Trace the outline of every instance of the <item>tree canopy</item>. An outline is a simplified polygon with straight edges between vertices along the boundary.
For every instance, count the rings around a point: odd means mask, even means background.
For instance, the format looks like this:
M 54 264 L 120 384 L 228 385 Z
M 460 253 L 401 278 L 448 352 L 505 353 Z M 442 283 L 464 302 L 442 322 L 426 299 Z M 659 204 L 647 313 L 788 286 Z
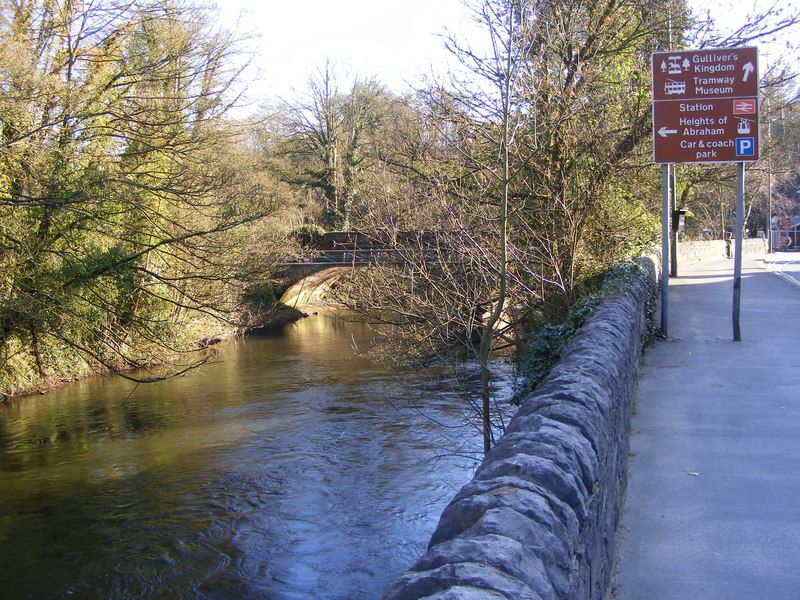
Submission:
M 242 225 L 268 214 L 272 203 L 263 178 L 254 173 L 241 129 L 225 118 L 233 100 L 230 87 L 236 79 L 236 39 L 211 27 L 206 11 L 178 2 L 86 2 L 28 0 L 0 3 L 0 215 L 0 260 L 2 264 L 0 308 L 0 390 L 8 394 L 21 381 L 74 372 L 79 363 L 121 370 L 148 365 L 189 349 L 186 314 L 225 318 L 234 307 L 227 284 L 237 278 Z

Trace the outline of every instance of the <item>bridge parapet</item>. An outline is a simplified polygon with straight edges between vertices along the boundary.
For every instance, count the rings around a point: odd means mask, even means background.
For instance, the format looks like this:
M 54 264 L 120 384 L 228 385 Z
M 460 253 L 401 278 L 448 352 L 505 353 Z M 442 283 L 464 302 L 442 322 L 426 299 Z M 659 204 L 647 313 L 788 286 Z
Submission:
M 302 260 L 281 263 L 277 266 L 282 269 L 286 287 L 280 302 L 294 306 L 312 306 L 323 298 L 325 289 L 334 283 L 335 279 L 341 276 L 344 268 L 363 267 L 381 265 L 395 267 L 409 263 L 409 255 L 398 249 L 404 245 L 413 249 L 414 261 L 422 260 L 429 263 L 452 264 L 460 262 L 460 257 L 455 253 L 435 245 L 436 237 L 429 233 L 401 234 L 398 247 L 387 246 L 384 242 L 359 232 L 331 232 L 321 236 L 307 247 L 308 252 Z

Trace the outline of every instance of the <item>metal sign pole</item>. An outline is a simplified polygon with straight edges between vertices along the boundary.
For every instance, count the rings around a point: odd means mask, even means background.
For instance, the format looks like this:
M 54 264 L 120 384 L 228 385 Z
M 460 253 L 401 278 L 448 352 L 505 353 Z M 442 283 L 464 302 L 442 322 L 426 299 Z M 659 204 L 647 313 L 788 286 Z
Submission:
M 734 267 L 733 302 L 733 337 L 734 341 L 741 341 L 740 320 L 741 284 L 742 255 L 744 220 L 744 163 L 740 161 L 737 165 L 737 196 L 735 242 Z
M 668 304 L 669 284 L 670 262 L 670 240 L 669 236 L 670 224 L 669 204 L 670 194 L 670 164 L 662 164 L 662 227 L 661 268 L 661 333 L 666 338 L 668 334 Z
M 670 246 L 670 277 L 678 277 L 678 259 L 677 255 L 678 249 L 678 228 L 675 221 L 676 217 L 676 213 L 678 208 L 676 194 L 676 165 L 670 165 L 670 213 L 671 223 Z
M 771 116 L 770 112 L 769 95 L 766 99 L 767 105 L 767 146 L 769 150 L 768 161 L 767 181 L 768 193 L 768 214 L 765 228 L 768 234 L 767 253 L 770 254 L 774 252 L 773 243 L 773 236 L 772 219 L 773 215 L 772 196 L 772 150 L 771 127 Z

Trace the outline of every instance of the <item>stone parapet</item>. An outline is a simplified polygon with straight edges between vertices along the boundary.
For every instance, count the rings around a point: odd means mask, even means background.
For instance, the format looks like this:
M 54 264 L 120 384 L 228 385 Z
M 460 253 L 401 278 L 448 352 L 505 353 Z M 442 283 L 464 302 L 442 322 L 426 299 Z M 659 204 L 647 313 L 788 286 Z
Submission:
M 616 528 L 624 499 L 628 454 L 628 432 L 642 346 L 648 285 L 640 281 L 627 293 L 619 294 L 602 302 L 563 354 L 560 361 L 536 390 L 526 398 L 504 434 L 479 467 L 472 481 L 463 487 L 445 509 L 424 555 L 386 591 L 383 600 L 542 600 L 597 600 L 602 598 L 611 576 Z
M 728 251 L 726 242 L 722 240 L 711 240 L 709 241 L 695 241 L 679 242 L 678 247 L 678 260 L 679 264 L 699 263 L 728 256 Z M 767 239 L 749 238 L 743 241 L 742 251 L 744 255 L 761 254 L 767 252 Z M 733 257 L 733 250 L 735 242 L 730 245 L 730 257 Z

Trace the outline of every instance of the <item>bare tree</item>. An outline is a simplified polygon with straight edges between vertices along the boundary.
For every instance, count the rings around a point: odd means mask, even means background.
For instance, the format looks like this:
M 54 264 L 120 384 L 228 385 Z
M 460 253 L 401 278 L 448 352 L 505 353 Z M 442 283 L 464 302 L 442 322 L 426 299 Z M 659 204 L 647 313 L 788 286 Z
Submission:
M 343 230 L 348 228 L 354 203 L 362 191 L 365 171 L 369 169 L 374 157 L 372 147 L 381 130 L 392 98 L 375 79 L 355 80 L 347 93 L 340 92 L 331 65 L 326 63 L 319 76 L 309 82 L 308 97 L 303 101 L 295 103 L 285 102 L 281 113 L 282 129 L 279 134 L 283 139 L 282 145 L 276 150 L 271 170 L 282 180 L 295 186 L 318 191 L 321 196 L 323 207 L 322 222 L 329 228 Z
M 650 51 L 666 34 L 667 12 L 660 3 L 603 2 L 582 0 L 566 3 L 515 2 L 488 0 L 476 4 L 476 15 L 489 39 L 487 54 L 453 38 L 447 42 L 464 67 L 466 77 L 430 87 L 420 98 L 421 128 L 407 128 L 404 142 L 385 158 L 387 169 L 362 221 L 368 232 L 396 250 L 396 262 L 354 278 L 356 283 L 350 293 L 355 308 L 369 314 L 394 342 L 395 353 L 407 358 L 436 358 L 459 347 L 477 360 L 481 373 L 480 410 L 486 451 L 500 422 L 493 424 L 489 366 L 494 352 L 519 348 L 526 332 L 560 316 L 603 267 L 652 239 L 653 220 L 645 206 L 646 193 L 628 192 L 621 182 L 630 176 L 644 152 L 643 143 L 649 136 L 648 68 Z M 417 235 L 386 224 L 387 206 L 404 206 L 397 196 L 412 194 L 418 213 L 401 221 Z

